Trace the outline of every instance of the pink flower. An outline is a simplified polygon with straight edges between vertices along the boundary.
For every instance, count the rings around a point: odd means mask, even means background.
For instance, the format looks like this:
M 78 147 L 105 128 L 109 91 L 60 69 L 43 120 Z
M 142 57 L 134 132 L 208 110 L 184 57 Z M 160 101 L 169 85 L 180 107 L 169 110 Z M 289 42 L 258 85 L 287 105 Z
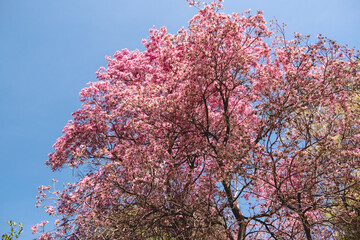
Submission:
M 45 206 L 46 211 L 45 209 L 45 211 L 50 215 L 51 215 L 55 214 L 54 209 L 54 207 L 52 206 Z
M 37 225 L 43 227 L 48 223 L 48 222 L 49 221 L 40 221 L 42 222 Z
M 31 226 L 32 234 L 33 234 L 38 230 L 38 226 L 36 224 L 35 226 Z

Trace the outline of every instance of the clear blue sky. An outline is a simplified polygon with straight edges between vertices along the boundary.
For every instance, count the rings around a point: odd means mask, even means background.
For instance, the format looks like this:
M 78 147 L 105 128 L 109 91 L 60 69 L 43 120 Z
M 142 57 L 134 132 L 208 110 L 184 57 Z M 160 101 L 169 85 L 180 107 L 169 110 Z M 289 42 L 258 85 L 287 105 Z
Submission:
M 23 222 L 25 231 L 21 239 L 32 239 L 30 226 L 48 218 L 42 210 L 35 208 L 36 194 L 38 185 L 50 185 L 52 178 L 63 180 L 71 177 L 71 172 L 65 171 L 53 173 L 44 164 L 55 140 L 60 136 L 63 127 L 80 105 L 78 93 L 90 81 L 95 81 L 94 72 L 101 66 L 106 66 L 105 56 L 110 56 L 117 50 L 127 48 L 131 50 L 142 49 L 141 40 L 148 36 L 148 29 L 154 25 L 158 28 L 165 25 L 172 34 L 183 26 L 187 26 L 188 20 L 196 13 L 196 9 L 190 8 L 184 0 L 58 0 L 0 0 L 0 158 L 1 163 L 0 186 L 0 235 L 8 230 L 7 223 L 10 219 Z M 288 23 L 287 32 L 289 36 L 294 32 L 315 36 L 320 33 L 343 44 L 360 49 L 360 0 L 349 0 L 224 0 L 225 13 L 242 12 L 248 9 L 263 10 L 267 21 L 276 18 L 281 22 Z

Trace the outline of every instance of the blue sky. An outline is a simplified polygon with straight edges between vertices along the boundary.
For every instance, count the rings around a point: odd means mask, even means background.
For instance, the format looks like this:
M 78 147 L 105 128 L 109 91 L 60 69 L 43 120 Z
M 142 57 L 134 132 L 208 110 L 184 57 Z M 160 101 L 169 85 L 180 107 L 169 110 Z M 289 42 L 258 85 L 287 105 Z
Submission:
M 0 0 L 0 158 L 2 170 L 0 176 L 0 235 L 8 230 L 7 221 L 11 219 L 24 224 L 24 232 L 21 239 L 32 239 L 30 226 L 48 218 L 41 209 L 34 208 L 36 192 L 39 185 L 50 185 L 52 178 L 63 180 L 71 179 L 71 171 L 62 171 L 53 173 L 44 164 L 55 140 L 61 136 L 62 129 L 70 118 L 72 113 L 80 107 L 78 93 L 90 81 L 96 81 L 94 73 L 100 66 L 106 66 L 105 56 L 110 56 L 117 50 L 125 48 L 142 50 L 141 39 L 148 37 L 148 28 L 166 26 L 169 32 L 174 33 L 183 26 L 187 26 L 188 20 L 196 13 L 196 9 L 190 8 L 184 0 L 96 0 Z M 360 0 L 304 0 L 300 1 L 284 0 L 224 0 L 225 13 L 242 12 L 248 9 L 263 10 L 267 20 L 276 19 L 287 24 L 287 33 L 290 37 L 294 32 L 311 35 L 315 38 L 320 33 L 342 44 L 347 44 L 352 47 L 360 48 Z

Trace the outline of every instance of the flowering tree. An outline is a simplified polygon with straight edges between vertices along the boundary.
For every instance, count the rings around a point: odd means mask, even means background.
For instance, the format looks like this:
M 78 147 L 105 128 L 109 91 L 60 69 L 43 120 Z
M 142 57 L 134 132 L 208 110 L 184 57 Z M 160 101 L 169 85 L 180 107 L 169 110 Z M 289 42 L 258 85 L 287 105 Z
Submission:
M 97 73 L 98 80 L 81 91 L 82 108 L 73 113 L 73 118 L 64 129 L 46 163 L 54 170 L 65 167 L 87 169 L 87 174 L 76 182 L 70 183 L 61 191 L 53 192 L 47 187 L 40 187 L 40 202 L 47 198 L 48 190 L 57 198 L 54 204 L 45 206 L 49 215 L 57 215 L 56 230 L 44 233 L 39 239 L 281 239 L 331 239 L 337 237 L 329 214 L 341 197 L 358 184 L 356 176 L 360 158 L 360 130 L 359 101 L 353 97 L 359 90 L 359 65 L 355 51 L 341 46 L 320 36 L 317 43 L 309 44 L 306 37 L 297 36 L 289 41 L 267 29 L 261 12 L 229 15 L 220 13 L 221 5 L 218 1 L 204 6 L 190 21 L 188 29 L 182 29 L 172 36 L 164 27 L 159 30 L 151 29 L 149 38 L 144 42 L 145 52 L 124 50 L 116 52 L 106 68 L 101 68 Z

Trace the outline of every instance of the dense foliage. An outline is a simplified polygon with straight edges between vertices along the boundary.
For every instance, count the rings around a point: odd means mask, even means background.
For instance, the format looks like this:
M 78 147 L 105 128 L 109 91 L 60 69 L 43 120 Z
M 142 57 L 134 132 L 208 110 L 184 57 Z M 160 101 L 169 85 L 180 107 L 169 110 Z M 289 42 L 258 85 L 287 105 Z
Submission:
M 52 192 L 49 187 L 40 187 L 40 202 L 48 198 L 48 191 L 58 198 L 54 204 L 45 206 L 50 215 L 59 216 L 55 231 L 45 232 L 38 239 L 282 239 L 334 239 L 338 237 L 338 221 L 333 221 L 333 213 L 343 198 L 358 187 L 358 173 L 360 154 L 359 62 L 355 51 L 339 45 L 320 36 L 315 44 L 310 44 L 307 37 L 296 35 L 293 40 L 285 40 L 281 35 L 268 29 L 261 12 L 229 15 L 221 13 L 221 3 L 215 1 L 201 9 L 190 21 L 187 29 L 182 29 L 176 34 L 169 34 L 164 27 L 159 30 L 151 29 L 149 38 L 144 43 L 146 51 L 118 51 L 108 61 L 107 69 L 101 68 L 97 73 L 98 80 L 81 91 L 82 108 L 73 113 L 73 118 L 64 129 L 63 134 L 54 145 L 55 151 L 49 155 L 47 163 L 54 170 L 69 166 L 89 171 L 78 181 L 66 185 L 62 191 Z M 342 208 L 343 214 L 351 213 L 352 209 Z

